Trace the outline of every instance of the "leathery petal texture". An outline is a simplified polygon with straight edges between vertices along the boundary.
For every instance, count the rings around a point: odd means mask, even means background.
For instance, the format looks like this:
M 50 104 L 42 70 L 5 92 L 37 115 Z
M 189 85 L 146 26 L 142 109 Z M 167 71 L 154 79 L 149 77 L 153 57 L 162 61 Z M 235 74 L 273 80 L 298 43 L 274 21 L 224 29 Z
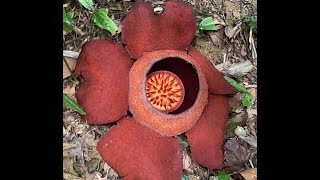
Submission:
M 199 63 L 200 67 L 204 73 L 205 73 L 209 89 L 209 93 L 213 94 L 222 95 L 233 94 L 237 93 L 237 90 L 225 80 L 221 73 L 212 65 L 208 59 L 204 56 L 196 49 L 192 47 L 189 50 L 188 55 L 192 57 Z
M 221 169 L 223 166 L 223 153 L 222 149 L 224 133 L 224 129 L 228 118 L 228 110 L 229 106 L 227 97 L 219 95 L 209 95 L 209 101 L 207 106 L 202 116 L 192 129 L 186 133 L 190 147 L 192 159 L 196 162 L 211 169 Z
M 154 131 L 134 121 L 134 119 L 128 118 L 124 118 L 118 122 L 118 125 L 112 127 L 99 141 L 97 145 L 97 148 L 104 161 L 108 163 L 120 176 L 127 180 L 136 179 L 161 180 L 181 180 L 183 168 L 182 167 L 182 147 L 178 139 L 174 137 L 165 137 L 160 135 Z
M 150 128 L 164 136 L 174 136 L 185 132 L 193 127 L 193 126 L 201 116 L 208 101 L 208 87 L 205 76 L 199 67 L 198 62 L 194 59 L 187 55 L 185 51 L 171 50 L 158 50 L 146 54 L 137 60 L 130 70 L 129 76 L 129 84 L 130 88 L 129 93 L 129 107 L 132 114 L 138 122 Z M 171 71 L 176 74 L 184 84 L 184 88 L 186 89 L 186 96 L 184 97 L 184 101 L 178 110 L 180 112 L 177 114 L 169 114 L 161 112 L 155 108 L 152 105 L 147 98 L 146 92 L 146 81 L 148 72 L 154 70 L 161 70 L 159 69 Z M 180 108 L 184 108 L 180 111 L 179 110 Z
M 195 34 L 196 28 L 196 20 L 194 15 L 192 6 L 179 1 L 168 1 L 164 3 L 164 12 L 160 15 L 154 15 L 153 8 L 150 3 L 140 1 L 135 3 L 123 22 L 124 27 L 122 29 L 122 40 L 124 44 L 127 44 L 126 49 L 132 58 L 139 58 L 146 52 L 165 49 L 170 50 L 187 50 Z
M 122 46 L 114 41 L 100 40 L 91 40 L 84 45 L 77 61 L 75 72 L 76 76 L 82 76 L 84 80 L 79 88 L 76 92 L 76 97 L 78 102 L 84 109 L 86 113 L 86 119 L 88 123 L 95 124 L 104 124 L 116 121 L 120 119 L 127 114 L 128 105 L 129 70 L 133 63 L 126 51 Z

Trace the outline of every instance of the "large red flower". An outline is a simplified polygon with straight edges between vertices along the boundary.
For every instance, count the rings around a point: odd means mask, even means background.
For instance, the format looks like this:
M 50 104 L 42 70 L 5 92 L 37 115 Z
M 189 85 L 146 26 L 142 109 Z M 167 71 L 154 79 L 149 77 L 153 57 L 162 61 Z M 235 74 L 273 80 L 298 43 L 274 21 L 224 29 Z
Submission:
M 99 141 L 97 147 L 98 151 L 102 157 L 110 166 L 114 168 L 123 179 L 169 179 L 181 179 L 182 173 L 182 147 L 179 142 L 174 136 L 185 133 L 190 144 L 191 154 L 194 161 L 211 169 L 221 169 L 223 165 L 223 156 L 222 149 L 224 128 L 228 117 L 228 100 L 226 95 L 233 94 L 237 92 L 223 77 L 219 71 L 195 48 L 190 47 L 196 28 L 196 21 L 191 6 L 180 1 L 167 1 L 164 5 L 164 12 L 160 15 L 154 15 L 152 6 L 148 2 L 137 1 L 123 22 L 122 37 L 125 47 L 113 41 L 103 40 L 92 40 L 84 45 L 77 62 L 75 74 L 83 77 L 84 81 L 76 93 L 77 101 L 85 108 L 87 122 L 93 124 L 105 124 L 120 120 L 117 125 L 113 126 Z M 132 118 L 126 117 L 128 109 L 133 114 Z M 133 64 L 132 58 L 137 59 Z

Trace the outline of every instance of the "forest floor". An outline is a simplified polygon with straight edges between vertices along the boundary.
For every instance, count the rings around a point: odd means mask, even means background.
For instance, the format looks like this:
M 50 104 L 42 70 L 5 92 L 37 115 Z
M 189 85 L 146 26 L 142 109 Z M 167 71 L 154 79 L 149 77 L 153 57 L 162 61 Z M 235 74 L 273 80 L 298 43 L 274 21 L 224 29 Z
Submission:
M 194 38 L 192 45 L 205 55 L 218 70 L 224 74 L 235 79 L 250 92 L 253 98 L 249 107 L 242 104 L 245 93 L 240 92 L 229 99 L 230 109 L 229 117 L 225 131 L 224 146 L 224 169 L 231 179 L 241 179 L 252 180 L 257 179 L 257 100 L 257 29 L 252 27 L 248 19 L 257 17 L 257 0 L 183 0 L 191 5 L 198 11 L 196 16 L 198 22 L 205 18 L 211 16 L 214 20 L 217 30 L 202 31 L 200 35 Z M 121 179 L 109 165 L 103 161 L 96 149 L 96 144 L 103 134 L 109 129 L 111 125 L 88 125 L 80 114 L 64 106 L 63 115 L 63 177 L 67 180 L 79 179 L 92 180 L 108 180 Z M 72 21 L 73 21 L 74 30 L 68 33 L 64 32 L 63 37 L 63 43 L 64 57 L 73 71 L 79 53 L 83 44 L 92 39 L 111 39 L 121 43 L 121 32 L 112 33 L 95 25 L 91 19 L 91 13 L 76 0 L 64 0 L 64 8 L 66 12 L 74 12 Z M 217 180 L 219 171 L 213 171 L 197 164 L 190 159 L 190 148 L 185 148 L 183 156 L 183 179 L 198 180 Z M 130 0 L 119 1 L 113 0 L 95 0 L 96 8 L 108 8 L 108 15 L 115 23 L 119 27 L 133 4 Z M 76 101 L 75 94 L 78 85 L 73 81 L 64 62 L 63 92 Z M 155 7 L 160 6 L 165 1 L 147 0 Z

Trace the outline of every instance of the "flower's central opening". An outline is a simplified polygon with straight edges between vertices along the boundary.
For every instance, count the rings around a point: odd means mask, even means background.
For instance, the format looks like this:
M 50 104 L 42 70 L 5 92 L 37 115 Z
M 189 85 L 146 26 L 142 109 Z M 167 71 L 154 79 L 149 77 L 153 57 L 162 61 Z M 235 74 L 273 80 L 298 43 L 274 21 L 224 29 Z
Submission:
M 199 90 L 199 80 L 197 72 L 193 65 L 186 61 L 180 58 L 176 57 L 170 57 L 159 61 L 154 64 L 151 68 L 147 75 L 146 86 L 146 94 L 149 101 L 156 109 L 162 112 L 173 114 L 178 114 L 186 110 L 191 107 L 194 103 L 197 97 Z
M 156 71 L 148 75 L 147 80 L 146 87 L 146 91 L 147 97 L 150 102 L 154 107 L 160 111 L 165 112 L 171 112 L 179 108 L 183 101 L 185 93 L 184 87 L 179 77 L 173 73 L 169 71 L 162 70 L 160 71 Z

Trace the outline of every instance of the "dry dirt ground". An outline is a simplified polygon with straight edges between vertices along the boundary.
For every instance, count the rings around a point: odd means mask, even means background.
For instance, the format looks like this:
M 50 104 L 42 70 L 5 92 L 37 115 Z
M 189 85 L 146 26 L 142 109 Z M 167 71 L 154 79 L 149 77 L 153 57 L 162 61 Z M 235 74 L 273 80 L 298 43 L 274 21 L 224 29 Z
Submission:
M 196 36 L 191 44 L 202 52 L 211 62 L 215 66 L 224 74 L 234 78 L 249 90 L 254 97 L 251 107 L 244 107 L 241 103 L 244 93 L 238 93 L 230 99 L 230 108 L 229 119 L 225 131 L 224 158 L 225 170 L 229 175 L 231 179 L 244 179 L 251 180 L 256 179 L 257 155 L 257 101 L 256 97 L 257 83 L 257 30 L 254 30 L 250 36 L 248 23 L 241 23 L 241 16 L 257 16 L 257 11 L 256 0 L 184 0 L 198 10 L 197 20 L 200 21 L 205 17 L 212 16 L 217 22 L 218 31 L 205 31 L 200 37 Z M 67 180 L 79 179 L 94 180 L 121 179 L 113 169 L 101 159 L 96 149 L 97 142 L 100 138 L 112 125 L 103 126 L 91 125 L 86 123 L 80 114 L 64 106 L 63 115 L 63 177 Z M 77 0 L 64 0 L 63 4 L 67 12 L 73 10 L 75 13 L 74 17 L 75 31 L 63 34 L 64 41 L 63 46 L 65 57 L 71 69 L 74 69 L 77 53 L 79 53 L 83 44 L 88 41 L 94 39 L 111 39 L 121 42 L 121 34 L 119 33 L 112 36 L 107 30 L 103 30 L 96 26 L 90 20 L 90 14 Z M 183 164 L 184 170 L 184 179 L 197 180 L 209 180 L 217 179 L 218 171 L 213 171 L 197 164 L 190 159 L 190 148 L 184 150 Z M 121 23 L 128 12 L 133 2 L 129 0 L 122 1 L 110 0 L 94 0 L 99 8 L 109 8 L 108 14 L 114 21 L 117 25 L 121 27 Z M 78 86 L 73 81 L 65 66 L 64 69 L 63 92 L 75 100 L 75 93 Z M 164 1 L 148 0 L 155 6 L 161 5 Z M 78 52 L 74 54 L 66 51 Z

